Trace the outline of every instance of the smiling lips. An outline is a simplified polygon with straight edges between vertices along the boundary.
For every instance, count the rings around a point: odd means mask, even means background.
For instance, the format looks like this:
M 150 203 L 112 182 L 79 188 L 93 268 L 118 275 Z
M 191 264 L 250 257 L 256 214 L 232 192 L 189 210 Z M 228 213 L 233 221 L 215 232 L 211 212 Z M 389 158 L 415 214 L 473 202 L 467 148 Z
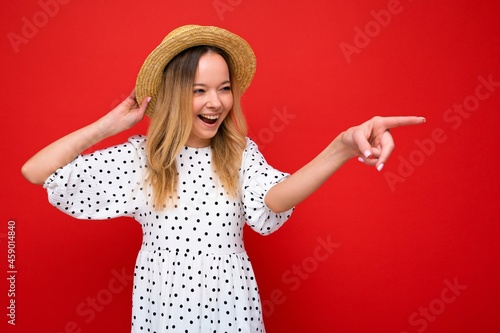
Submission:
M 217 121 L 219 117 L 219 115 L 201 115 L 201 114 L 197 116 L 204 122 L 208 124 L 215 124 Z

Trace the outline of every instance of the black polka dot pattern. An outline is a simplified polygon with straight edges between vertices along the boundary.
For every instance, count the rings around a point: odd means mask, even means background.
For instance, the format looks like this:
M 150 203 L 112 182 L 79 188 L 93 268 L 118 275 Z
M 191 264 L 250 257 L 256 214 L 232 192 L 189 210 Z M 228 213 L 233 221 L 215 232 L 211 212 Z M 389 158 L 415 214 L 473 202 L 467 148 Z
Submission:
M 274 232 L 288 219 L 293 210 L 277 215 L 265 206 L 264 198 L 268 189 L 289 176 L 270 167 L 260 153 L 255 143 L 248 138 L 240 170 L 241 196 L 235 199 L 228 196 L 223 186 L 219 183 L 211 165 L 211 147 L 201 148 L 184 147 L 177 159 L 179 178 L 176 206 L 160 211 L 151 208 L 151 187 L 144 182 L 147 170 L 147 161 L 145 153 L 145 136 L 133 136 L 127 143 L 78 157 L 72 162 L 51 175 L 44 185 L 48 192 L 50 202 L 63 212 L 80 219 L 106 219 L 123 216 L 135 218 L 143 228 L 143 243 L 137 258 L 134 275 L 132 323 L 132 332 L 265 332 L 259 295 L 251 263 L 245 251 L 243 241 L 243 229 L 245 222 L 254 230 L 264 235 Z

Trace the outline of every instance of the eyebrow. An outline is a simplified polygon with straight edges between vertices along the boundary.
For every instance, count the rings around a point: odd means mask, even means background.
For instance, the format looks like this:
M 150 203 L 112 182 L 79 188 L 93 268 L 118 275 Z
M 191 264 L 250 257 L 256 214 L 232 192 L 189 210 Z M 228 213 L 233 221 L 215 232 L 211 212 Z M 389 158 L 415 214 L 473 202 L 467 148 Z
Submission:
M 206 84 L 202 83 L 194 83 L 193 86 L 207 86 Z M 225 80 L 227 81 L 223 81 L 222 83 L 219 84 L 222 85 L 229 84 L 231 83 L 230 80 Z

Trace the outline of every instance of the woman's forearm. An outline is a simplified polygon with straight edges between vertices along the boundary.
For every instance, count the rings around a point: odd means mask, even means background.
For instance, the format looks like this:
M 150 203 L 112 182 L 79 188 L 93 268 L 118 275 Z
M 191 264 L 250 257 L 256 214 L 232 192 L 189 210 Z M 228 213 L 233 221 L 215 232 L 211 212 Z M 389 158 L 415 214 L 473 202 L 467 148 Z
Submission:
M 108 136 L 100 127 L 99 123 L 95 122 L 63 137 L 42 149 L 27 161 L 23 166 L 21 170 L 24 177 L 32 183 L 42 185 L 49 176 L 59 168 L 70 162 L 85 150 L 94 145 Z
M 311 195 L 315 191 L 336 171 L 352 157 L 347 150 L 342 144 L 340 138 L 341 135 L 331 143 L 316 157 L 300 169 L 283 181 L 272 187 L 265 196 L 265 203 L 271 210 L 278 213 L 289 210 Z

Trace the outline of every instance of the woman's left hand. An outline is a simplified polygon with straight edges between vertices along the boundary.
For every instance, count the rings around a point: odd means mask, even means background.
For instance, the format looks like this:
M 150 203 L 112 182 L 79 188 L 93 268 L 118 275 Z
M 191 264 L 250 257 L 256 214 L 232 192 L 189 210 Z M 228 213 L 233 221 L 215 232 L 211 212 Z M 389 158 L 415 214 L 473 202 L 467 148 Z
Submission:
M 390 129 L 401 126 L 423 124 L 426 120 L 422 117 L 407 116 L 387 117 L 379 117 L 377 116 L 358 126 L 350 128 L 341 134 L 340 140 L 348 150 L 349 154 L 353 157 L 357 156 L 360 161 L 368 165 L 376 167 L 380 172 L 388 159 L 395 146 L 394 141 L 390 132 Z

